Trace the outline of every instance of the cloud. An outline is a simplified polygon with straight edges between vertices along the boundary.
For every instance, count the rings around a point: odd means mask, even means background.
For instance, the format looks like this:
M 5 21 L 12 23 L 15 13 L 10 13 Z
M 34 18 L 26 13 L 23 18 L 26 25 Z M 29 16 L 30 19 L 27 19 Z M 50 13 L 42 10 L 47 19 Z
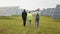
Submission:
M 0 6 L 20 6 L 20 8 L 31 9 L 42 8 L 40 9 L 44 8 L 48 8 L 52 7 L 50 8 L 56 7 L 57 4 L 60 4 L 60 0 L 0 0 Z

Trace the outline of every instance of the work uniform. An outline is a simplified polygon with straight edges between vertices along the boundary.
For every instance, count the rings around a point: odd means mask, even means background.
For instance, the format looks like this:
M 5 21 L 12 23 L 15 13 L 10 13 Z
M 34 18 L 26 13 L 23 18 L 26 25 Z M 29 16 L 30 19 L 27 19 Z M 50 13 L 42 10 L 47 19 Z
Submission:
M 22 13 L 23 24 L 25 27 L 26 24 L 27 12 L 24 10 Z
M 39 24 L 39 14 L 37 12 L 37 15 L 35 17 L 35 24 L 37 28 Z
M 35 14 L 35 26 L 38 27 L 39 25 L 39 16 L 40 18 L 38 10 Z
M 33 19 L 32 17 L 32 13 L 28 13 L 27 16 L 28 24 L 30 27 L 31 23 L 32 19 Z

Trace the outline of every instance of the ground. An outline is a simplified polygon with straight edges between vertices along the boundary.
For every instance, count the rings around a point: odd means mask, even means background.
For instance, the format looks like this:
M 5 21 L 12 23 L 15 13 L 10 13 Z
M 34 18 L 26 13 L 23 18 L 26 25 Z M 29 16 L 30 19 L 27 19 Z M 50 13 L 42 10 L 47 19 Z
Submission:
M 40 16 L 40 20 L 39 27 L 37 29 L 35 26 L 35 20 L 33 16 L 33 20 L 30 27 L 28 25 L 28 20 L 25 28 L 23 25 L 23 22 L 21 16 L 12 16 L 14 17 L 10 17 L 5 19 L 0 17 L 0 34 L 60 34 L 60 20 L 56 19 L 54 19 L 51 17 L 44 16 Z

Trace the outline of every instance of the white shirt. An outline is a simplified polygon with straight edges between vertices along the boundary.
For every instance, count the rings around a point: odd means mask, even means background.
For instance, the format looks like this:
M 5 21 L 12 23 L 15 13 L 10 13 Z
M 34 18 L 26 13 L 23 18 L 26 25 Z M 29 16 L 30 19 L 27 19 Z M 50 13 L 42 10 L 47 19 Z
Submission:
M 40 14 L 37 10 L 34 14 L 36 17 L 37 13 Z

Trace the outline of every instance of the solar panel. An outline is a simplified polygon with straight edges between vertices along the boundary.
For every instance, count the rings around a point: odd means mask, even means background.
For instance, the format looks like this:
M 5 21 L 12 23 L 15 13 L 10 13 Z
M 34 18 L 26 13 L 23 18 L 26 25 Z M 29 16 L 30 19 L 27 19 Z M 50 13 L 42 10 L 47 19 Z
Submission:
M 1 11 L 0 16 L 7 16 L 16 15 L 17 10 L 18 12 L 18 7 L 17 6 L 15 7 L 0 7 L 0 13 Z
M 47 16 L 51 16 L 52 15 L 54 10 L 56 9 L 54 8 L 46 8 L 48 9 L 44 9 L 41 13 L 42 15 Z
M 60 5 L 57 5 L 55 10 L 52 16 L 54 18 L 60 18 Z

